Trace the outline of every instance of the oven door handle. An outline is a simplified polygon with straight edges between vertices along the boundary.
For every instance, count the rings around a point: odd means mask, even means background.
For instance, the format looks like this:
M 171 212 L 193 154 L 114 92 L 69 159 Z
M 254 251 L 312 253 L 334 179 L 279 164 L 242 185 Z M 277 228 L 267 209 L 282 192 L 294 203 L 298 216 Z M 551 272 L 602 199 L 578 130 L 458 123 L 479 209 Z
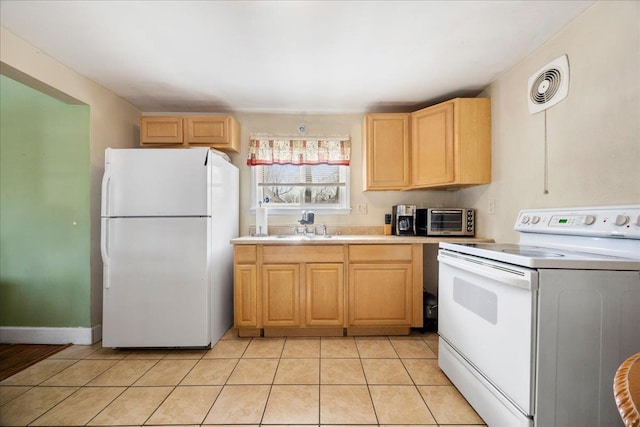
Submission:
M 535 283 L 531 277 L 531 273 L 527 273 L 516 270 L 495 267 L 489 264 L 473 261 L 458 259 L 447 254 L 440 253 L 438 256 L 438 261 L 444 264 L 484 277 L 492 279 L 505 284 L 528 290 L 533 290 Z

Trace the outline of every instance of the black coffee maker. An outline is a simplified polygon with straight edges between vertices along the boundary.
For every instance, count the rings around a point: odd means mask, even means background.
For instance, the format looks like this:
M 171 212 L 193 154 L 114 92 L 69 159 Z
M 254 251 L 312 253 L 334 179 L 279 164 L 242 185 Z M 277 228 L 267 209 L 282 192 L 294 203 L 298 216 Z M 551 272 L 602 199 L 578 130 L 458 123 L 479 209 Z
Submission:
M 391 231 L 392 235 L 416 235 L 416 205 L 394 205 L 392 208 L 392 224 Z

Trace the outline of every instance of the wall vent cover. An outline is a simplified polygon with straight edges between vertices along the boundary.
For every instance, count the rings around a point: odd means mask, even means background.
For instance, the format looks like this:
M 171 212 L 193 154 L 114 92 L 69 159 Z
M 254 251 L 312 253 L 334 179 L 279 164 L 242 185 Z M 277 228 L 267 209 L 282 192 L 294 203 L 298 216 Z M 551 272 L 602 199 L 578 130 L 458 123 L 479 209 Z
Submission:
M 556 104 L 562 100 L 568 95 L 569 81 L 569 67 L 567 54 L 555 59 L 536 72 L 529 78 L 528 85 L 529 94 L 528 99 L 529 112 L 532 114 L 542 111 Z

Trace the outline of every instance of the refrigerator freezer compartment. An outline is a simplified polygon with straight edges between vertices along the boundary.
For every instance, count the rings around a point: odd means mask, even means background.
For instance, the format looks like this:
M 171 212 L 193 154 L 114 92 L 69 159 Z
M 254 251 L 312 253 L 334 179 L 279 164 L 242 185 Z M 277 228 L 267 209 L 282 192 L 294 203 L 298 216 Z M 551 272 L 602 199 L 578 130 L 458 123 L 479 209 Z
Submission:
M 102 217 L 175 216 L 210 216 L 212 203 L 211 196 L 211 179 L 207 165 L 208 148 L 175 150 L 149 149 L 107 149 L 105 154 L 106 160 L 102 186 Z

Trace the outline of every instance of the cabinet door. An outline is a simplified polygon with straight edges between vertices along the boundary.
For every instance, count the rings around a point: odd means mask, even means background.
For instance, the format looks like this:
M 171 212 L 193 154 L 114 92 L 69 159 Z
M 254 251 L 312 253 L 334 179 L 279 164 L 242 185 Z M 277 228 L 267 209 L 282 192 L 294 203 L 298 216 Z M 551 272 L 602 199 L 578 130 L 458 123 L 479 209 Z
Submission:
M 350 326 L 410 326 L 412 322 L 412 295 L 413 283 L 411 263 L 383 264 L 369 263 L 371 264 L 350 264 L 349 269 L 349 302 L 348 309 Z
M 189 144 L 201 144 L 211 146 L 218 149 L 228 151 L 239 151 L 239 128 L 237 123 L 231 116 L 185 116 L 186 125 L 186 139 Z
M 306 326 L 343 326 L 344 320 L 344 279 L 343 275 L 344 271 L 342 263 L 307 263 L 306 268 Z
M 365 116 L 364 128 L 363 155 L 363 181 L 365 190 L 391 190 L 406 189 L 409 185 L 409 149 L 409 114 L 399 113 L 395 114 L 369 114 Z
M 169 116 L 153 116 L 151 117 L 141 117 L 140 130 L 140 141 L 141 145 L 150 144 L 156 145 L 161 144 L 177 145 L 183 143 L 183 121 L 181 117 Z
M 256 265 L 246 265 L 236 264 L 234 268 L 234 318 L 235 328 L 247 327 L 256 328 L 258 325 L 257 302 L 257 269 Z
M 454 161 L 454 102 L 446 102 L 411 114 L 412 126 L 412 187 L 418 187 L 449 183 L 453 182 L 455 178 Z
M 270 264 L 262 266 L 262 280 L 263 326 L 267 327 L 272 326 L 300 326 L 300 294 L 299 290 L 300 282 L 300 268 L 299 264 Z
M 213 267 L 211 258 L 207 253 L 207 237 L 210 232 L 210 218 L 158 218 L 102 218 L 104 264 L 103 297 L 103 341 L 107 347 L 125 347 L 204 346 L 210 343 L 209 289 L 210 271 Z

